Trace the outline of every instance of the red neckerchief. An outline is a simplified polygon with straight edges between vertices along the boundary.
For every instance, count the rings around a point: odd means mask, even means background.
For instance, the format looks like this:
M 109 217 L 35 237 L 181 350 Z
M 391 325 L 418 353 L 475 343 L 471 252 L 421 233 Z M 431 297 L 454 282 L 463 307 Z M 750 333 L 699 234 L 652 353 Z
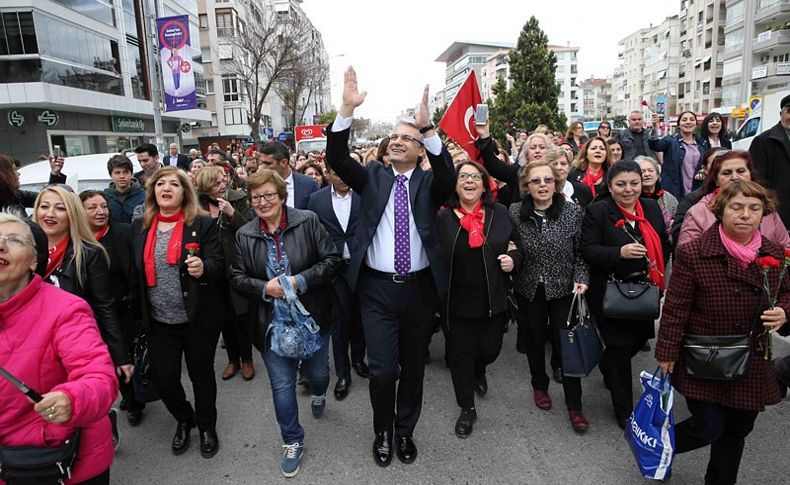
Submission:
M 280 247 L 280 238 L 282 233 L 285 229 L 287 224 L 287 211 L 285 206 L 283 206 L 281 216 L 280 223 L 277 229 L 274 233 L 270 232 L 266 223 L 263 219 L 259 219 L 259 225 L 260 231 L 272 237 L 275 242 L 277 250 L 277 256 L 278 262 L 282 257 Z
M 581 183 L 589 187 L 592 193 L 592 197 L 596 197 L 596 191 L 595 186 L 603 179 L 604 171 L 602 166 L 596 174 L 592 174 L 589 168 L 585 171 L 585 174 L 581 181 Z
M 95 238 L 97 241 L 104 237 L 108 232 L 110 227 L 108 223 L 104 228 L 94 234 Z
M 56 245 L 49 247 L 49 257 L 44 278 L 47 278 L 62 265 L 66 251 L 70 242 L 70 237 L 68 233 L 64 239 Z
M 498 200 L 499 188 L 498 184 L 496 182 L 493 178 L 489 178 L 489 183 L 490 189 L 492 193 L 492 198 L 495 202 L 496 201 Z
M 172 265 L 177 264 L 181 254 L 183 235 L 183 215 L 181 209 L 177 213 L 172 216 L 164 216 L 159 212 L 155 215 L 148 232 L 144 249 L 144 268 L 147 286 L 152 287 L 156 285 L 155 257 L 155 249 L 157 237 L 157 227 L 159 222 L 169 223 L 177 222 L 170 236 L 167 248 L 166 259 L 167 264 Z
M 469 233 L 469 244 L 470 248 L 475 249 L 480 247 L 485 243 L 484 225 L 483 221 L 484 213 L 482 210 L 483 203 L 481 199 L 471 212 L 466 211 L 462 206 L 459 206 L 458 210 L 463 216 L 460 220 L 460 225 Z
M 664 279 L 665 266 L 660 238 L 654 228 L 644 216 L 644 212 L 640 201 L 637 201 L 635 209 L 636 215 L 632 214 L 618 205 L 618 207 L 625 218 L 632 221 L 636 221 L 639 230 L 643 237 L 647 251 L 647 255 L 649 262 L 648 275 L 652 281 L 656 284 L 663 290 L 665 285 L 665 277 Z

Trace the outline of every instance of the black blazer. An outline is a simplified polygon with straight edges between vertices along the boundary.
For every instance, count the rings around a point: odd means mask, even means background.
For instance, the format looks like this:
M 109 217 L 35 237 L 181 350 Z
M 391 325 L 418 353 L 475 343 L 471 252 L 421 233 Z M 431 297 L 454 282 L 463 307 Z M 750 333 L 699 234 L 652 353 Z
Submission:
M 511 188 L 510 193 L 510 199 L 506 201 L 499 197 L 500 202 L 506 205 L 520 201 L 521 199 L 518 180 L 521 168 L 517 163 L 513 164 L 506 163 L 497 157 L 496 146 L 491 136 L 487 138 L 478 138 L 474 143 L 475 147 L 479 150 L 479 157 L 484 167 L 492 177 L 506 184 Z
M 321 223 L 328 232 L 339 253 L 343 255 L 344 244 L 348 244 L 350 253 L 354 250 L 353 240 L 357 225 L 357 220 L 359 216 L 361 197 L 356 193 L 351 191 L 351 208 L 350 215 L 346 230 L 344 231 L 334 211 L 332 201 L 331 186 L 327 186 L 311 195 L 306 209 L 317 214 Z
M 218 326 L 218 295 L 216 291 L 216 282 L 223 278 L 225 274 L 224 263 L 214 222 L 209 216 L 197 216 L 191 225 L 184 223 L 182 247 L 182 255 L 179 263 L 181 287 L 183 294 L 183 300 L 190 326 L 213 329 Z M 142 324 L 144 329 L 150 329 L 150 319 L 148 295 L 143 260 L 144 247 L 149 228 L 143 229 L 142 218 L 138 218 L 132 224 L 135 268 L 137 268 L 142 314 Z M 185 245 L 193 242 L 199 244 L 199 256 L 204 264 L 204 272 L 200 278 L 194 278 L 188 274 L 185 262 L 188 255 Z
M 583 209 L 585 208 L 592 202 L 593 198 L 591 190 L 585 185 L 581 183 L 569 180 L 565 182 L 569 184 L 574 187 L 574 193 L 571 197 L 572 201 L 579 205 Z
M 568 174 L 567 181 L 573 184 L 575 191 L 578 186 L 584 187 L 589 194 L 590 198 L 590 201 L 603 199 L 609 192 L 608 186 L 606 182 L 606 169 L 604 169 L 604 174 L 601 182 L 595 186 L 596 188 L 596 194 L 594 198 L 592 196 L 592 192 L 589 187 L 582 183 L 582 181 L 586 173 L 587 172 L 578 168 L 572 168 Z M 585 203 L 581 207 L 586 207 L 590 202 Z
M 191 159 L 187 155 L 181 154 L 177 154 L 177 162 L 176 167 L 188 172 L 190 163 L 191 163 Z M 170 166 L 170 162 L 171 156 L 169 152 L 161 158 L 161 161 L 164 166 Z
M 790 227 L 790 140 L 785 129 L 778 123 L 754 138 L 749 149 L 753 162 L 755 170 L 759 175 L 761 182 L 774 191 L 779 199 L 779 206 L 777 211 L 785 226 Z
M 139 291 L 137 269 L 133 261 L 132 230 L 131 224 L 123 223 L 111 223 L 108 232 L 99 241 L 108 253 L 110 261 L 109 276 L 109 283 L 115 299 L 115 306 L 121 316 L 127 313 L 134 313 L 139 319 Z
M 129 364 L 131 361 L 125 341 L 123 331 L 115 305 L 115 300 L 110 283 L 110 273 L 107 261 L 103 252 L 96 246 L 84 245 L 83 275 L 84 283 L 80 285 L 77 275 L 77 270 L 73 242 L 69 242 L 62 265 L 46 280 L 54 284 L 57 278 L 57 286 L 66 291 L 82 298 L 90 305 L 98 324 L 102 338 L 107 345 L 115 366 Z
M 361 211 L 354 238 L 354 250 L 347 275 L 350 286 L 354 289 L 368 250 L 391 194 L 395 179 L 395 175 L 392 167 L 386 167 L 379 161 L 372 161 L 366 168 L 349 156 L 348 142 L 350 129 L 332 133 L 331 124 L 327 129 L 327 141 L 326 164 L 337 172 L 343 181 L 361 196 Z M 438 210 L 454 190 L 455 176 L 452 159 L 444 146 L 441 154 L 437 156 L 428 152 L 428 157 L 432 170 L 426 171 L 417 166 L 409 180 L 409 194 L 412 216 L 428 258 L 435 285 L 440 295 L 446 291 L 447 285 L 446 274 L 436 232 L 436 217 Z
M 311 195 L 315 192 L 319 190 L 319 186 L 312 177 L 293 171 L 292 171 L 294 186 L 294 207 L 297 209 L 303 210 L 307 209 L 308 203 Z

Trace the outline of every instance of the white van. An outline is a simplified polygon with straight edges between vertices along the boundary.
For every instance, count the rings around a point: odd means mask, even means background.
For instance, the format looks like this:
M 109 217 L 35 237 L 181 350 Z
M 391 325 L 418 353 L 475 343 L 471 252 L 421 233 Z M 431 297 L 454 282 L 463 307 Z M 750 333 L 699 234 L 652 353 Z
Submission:
M 63 173 L 67 175 L 66 183 L 77 193 L 88 189 L 102 190 L 108 187 L 111 179 L 107 169 L 107 163 L 111 157 L 119 153 L 102 153 L 96 154 L 68 157 L 64 159 Z M 20 189 L 38 192 L 49 184 L 50 170 L 49 162 L 45 160 L 24 166 L 19 169 L 20 179 Z M 141 170 L 136 153 L 128 152 L 127 157 L 132 161 L 133 173 Z
M 739 129 L 738 129 L 733 137 L 733 149 L 748 150 L 754 137 L 765 131 L 770 129 L 779 122 L 780 116 L 780 103 L 782 98 L 790 94 L 790 90 L 785 90 L 777 92 L 763 95 L 762 100 L 758 108 L 754 110 Z

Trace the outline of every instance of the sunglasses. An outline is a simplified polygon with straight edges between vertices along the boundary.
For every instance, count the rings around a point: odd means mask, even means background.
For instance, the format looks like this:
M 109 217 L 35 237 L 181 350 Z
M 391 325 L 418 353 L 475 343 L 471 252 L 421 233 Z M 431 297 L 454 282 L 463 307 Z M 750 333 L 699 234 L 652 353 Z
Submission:
M 542 178 L 536 177 L 529 180 L 528 183 L 532 185 L 538 186 L 542 184 L 549 185 L 554 183 L 555 182 L 555 178 L 550 176 L 547 176 Z

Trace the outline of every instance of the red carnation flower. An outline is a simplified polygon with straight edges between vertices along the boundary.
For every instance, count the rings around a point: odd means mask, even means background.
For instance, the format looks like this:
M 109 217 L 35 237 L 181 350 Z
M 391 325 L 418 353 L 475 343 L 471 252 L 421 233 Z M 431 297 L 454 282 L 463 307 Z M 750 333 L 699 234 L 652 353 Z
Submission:
M 765 256 L 756 259 L 756 262 L 762 269 L 767 270 L 771 268 L 778 268 L 782 265 L 779 260 L 771 256 Z
M 188 252 L 189 256 L 194 256 L 200 253 L 200 247 L 198 243 L 186 243 L 185 248 Z
M 619 229 L 623 227 L 626 223 L 625 219 L 619 219 L 615 224 L 615 228 Z
M 648 104 L 646 100 L 642 100 L 641 105 L 644 106 L 648 106 Z

